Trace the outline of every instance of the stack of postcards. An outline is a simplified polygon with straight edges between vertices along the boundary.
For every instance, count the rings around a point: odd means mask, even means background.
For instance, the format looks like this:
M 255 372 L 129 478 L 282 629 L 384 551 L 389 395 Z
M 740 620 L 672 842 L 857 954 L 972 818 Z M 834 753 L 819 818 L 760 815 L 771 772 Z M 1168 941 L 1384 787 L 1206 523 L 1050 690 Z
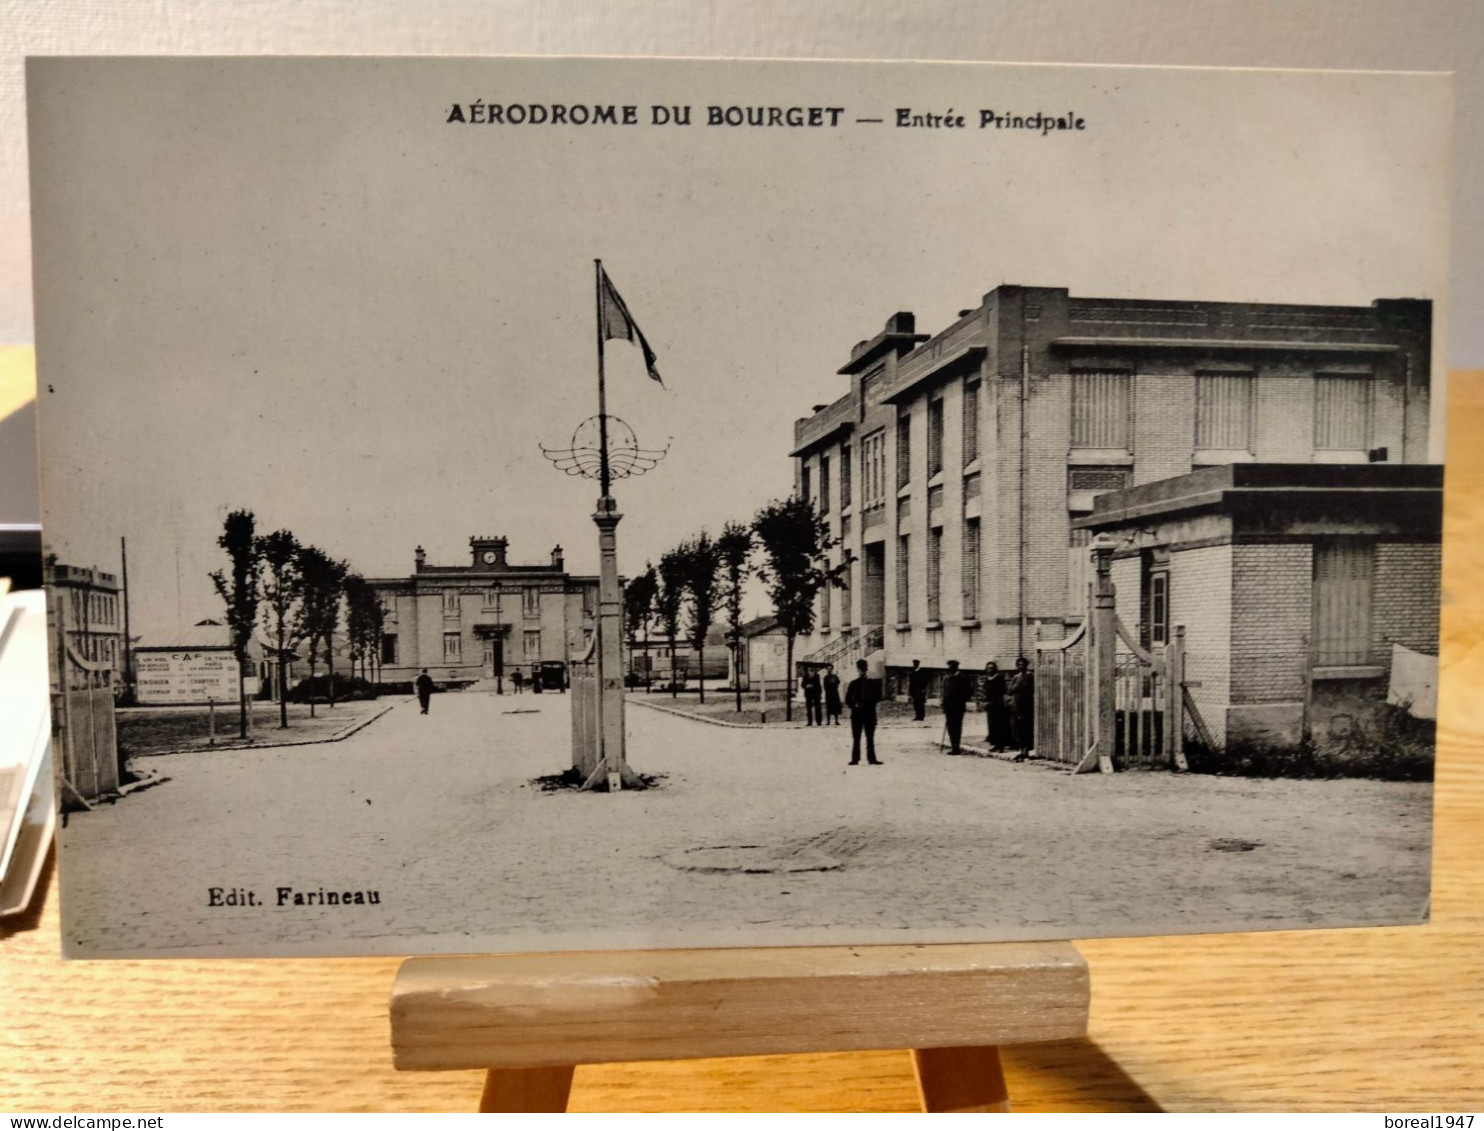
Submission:
M 46 679 L 46 612 L 44 594 L 40 589 L 11 593 L 7 580 L 0 578 L 0 851 L 0 916 L 18 913 L 30 905 L 56 822 L 52 776 L 49 760 L 49 706 Z

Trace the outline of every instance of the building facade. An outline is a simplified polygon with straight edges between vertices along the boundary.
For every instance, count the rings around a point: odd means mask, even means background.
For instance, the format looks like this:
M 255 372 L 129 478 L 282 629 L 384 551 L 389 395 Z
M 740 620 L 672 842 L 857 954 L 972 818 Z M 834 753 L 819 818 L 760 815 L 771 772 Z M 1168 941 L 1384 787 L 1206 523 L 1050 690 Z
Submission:
M 1186 687 L 1216 744 L 1243 740 L 1282 746 L 1337 736 L 1387 702 L 1397 648 L 1437 662 L 1441 597 L 1442 466 L 1233 464 L 1103 495 L 1076 526 L 1114 541 L 1112 569 L 1119 617 L 1149 650 L 1169 644 L 1177 625 L 1184 629 Z
M 111 686 L 122 689 L 126 658 L 123 615 L 123 592 L 117 576 L 95 568 L 70 566 L 48 558 L 42 570 L 47 591 L 53 648 L 60 634 L 73 656 L 89 663 L 105 665 Z M 55 691 L 57 658 L 53 656 L 52 678 Z
M 585 652 L 596 628 L 598 577 L 568 574 L 560 545 L 554 549 L 547 564 L 510 564 L 506 537 L 470 537 L 470 560 L 462 565 L 430 565 L 421 546 L 415 550 L 414 572 L 406 578 L 369 580 L 387 611 L 380 651 L 380 675 L 383 682 L 409 682 L 424 668 L 440 683 L 466 684 L 489 678 L 501 684 L 517 667 L 530 677 L 545 663 L 566 663 Z
M 1059 637 L 1083 615 L 1089 578 L 1088 531 L 1075 525 L 1099 495 L 1216 466 L 1243 463 L 1418 463 L 1427 461 L 1432 304 L 1419 299 L 1378 300 L 1366 308 L 1077 298 L 1064 289 L 1000 285 L 938 335 L 917 334 L 911 313 L 895 314 L 877 336 L 856 345 L 839 373 L 849 382 L 846 394 L 796 423 L 793 450 L 797 489 L 816 503 L 851 562 L 847 588 L 822 595 L 813 636 L 801 642 L 800 658 L 839 644 L 841 637 L 881 632 L 872 661 L 897 676 L 915 659 L 938 672 L 953 658 L 968 666 L 1010 662 L 1042 640 Z

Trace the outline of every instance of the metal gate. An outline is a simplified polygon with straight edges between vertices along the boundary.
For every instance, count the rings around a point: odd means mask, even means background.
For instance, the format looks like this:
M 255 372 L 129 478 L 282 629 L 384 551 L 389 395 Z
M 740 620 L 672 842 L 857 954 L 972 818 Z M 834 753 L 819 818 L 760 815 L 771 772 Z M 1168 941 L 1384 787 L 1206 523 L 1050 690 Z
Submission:
M 90 807 L 90 803 L 119 790 L 120 778 L 115 721 L 114 673 L 110 663 L 87 660 L 68 643 L 62 621 L 51 617 L 53 630 L 55 683 L 52 696 L 53 748 L 59 759 L 59 780 L 64 808 Z
M 1115 768 L 1186 769 L 1183 751 L 1183 670 L 1184 628 L 1177 625 L 1172 642 L 1144 650 L 1119 618 L 1117 622 L 1118 635 L 1127 650 L 1118 653 L 1113 668 L 1113 734 L 1112 757 Z
M 1036 644 L 1034 715 L 1035 745 L 1039 757 L 1075 766 L 1082 762 L 1088 748 L 1087 670 L 1088 628 L 1086 621 L 1072 636 L 1062 641 Z

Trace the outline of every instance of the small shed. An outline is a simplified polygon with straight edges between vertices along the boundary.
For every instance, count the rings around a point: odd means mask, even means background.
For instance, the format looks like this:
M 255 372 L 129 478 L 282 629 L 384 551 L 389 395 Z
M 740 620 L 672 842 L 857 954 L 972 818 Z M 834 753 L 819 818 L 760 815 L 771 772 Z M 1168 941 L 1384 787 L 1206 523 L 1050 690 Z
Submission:
M 1116 541 L 1113 570 L 1119 619 L 1145 646 L 1166 644 L 1178 625 L 1184 628 L 1186 687 L 1205 726 L 1218 745 L 1242 739 L 1286 746 L 1340 732 L 1387 702 L 1394 654 L 1403 648 L 1436 666 L 1440 618 L 1442 467 L 1435 465 L 1333 465 L 1233 463 L 1101 495 L 1075 526 Z

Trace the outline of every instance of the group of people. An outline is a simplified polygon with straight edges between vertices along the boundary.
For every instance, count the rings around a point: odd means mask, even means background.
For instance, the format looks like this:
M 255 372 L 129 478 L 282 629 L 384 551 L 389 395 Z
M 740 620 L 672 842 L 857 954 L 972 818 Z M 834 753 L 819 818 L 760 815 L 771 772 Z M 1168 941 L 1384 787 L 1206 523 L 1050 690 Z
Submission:
M 998 753 L 1013 747 L 1017 750 L 1014 761 L 1024 761 L 1029 757 L 1034 741 L 1034 675 L 1026 658 L 1016 659 L 1014 672 L 1007 676 L 994 661 L 986 663 L 979 689 L 983 700 L 987 731 L 985 741 L 991 751 Z M 943 682 L 941 700 L 949 755 L 960 755 L 964 717 L 975 694 L 975 678 L 960 670 L 959 661 L 950 660 Z M 908 691 L 917 721 L 925 721 L 928 673 L 921 669 L 920 661 L 914 660 L 908 678 Z
M 832 664 L 808 668 L 799 680 L 805 702 L 807 726 L 839 725 L 842 708 L 848 707 L 851 713 L 852 751 L 850 765 L 860 765 L 863 738 L 868 765 L 879 765 L 873 742 L 881 693 L 878 681 L 868 678 L 868 663 L 863 659 L 856 662 L 857 674 L 841 696 L 841 681 Z M 1014 672 L 1006 676 L 993 661 L 986 664 L 978 689 L 983 699 L 986 722 L 986 742 L 992 752 L 1001 752 L 1013 747 L 1018 751 L 1013 760 L 1019 762 L 1028 759 L 1034 743 L 1034 675 L 1026 658 L 1017 658 Z M 940 695 L 950 755 L 961 754 L 963 720 L 976 691 L 974 678 L 961 670 L 959 662 L 950 659 Z M 925 721 L 928 674 L 915 659 L 908 675 L 908 694 L 917 721 Z

